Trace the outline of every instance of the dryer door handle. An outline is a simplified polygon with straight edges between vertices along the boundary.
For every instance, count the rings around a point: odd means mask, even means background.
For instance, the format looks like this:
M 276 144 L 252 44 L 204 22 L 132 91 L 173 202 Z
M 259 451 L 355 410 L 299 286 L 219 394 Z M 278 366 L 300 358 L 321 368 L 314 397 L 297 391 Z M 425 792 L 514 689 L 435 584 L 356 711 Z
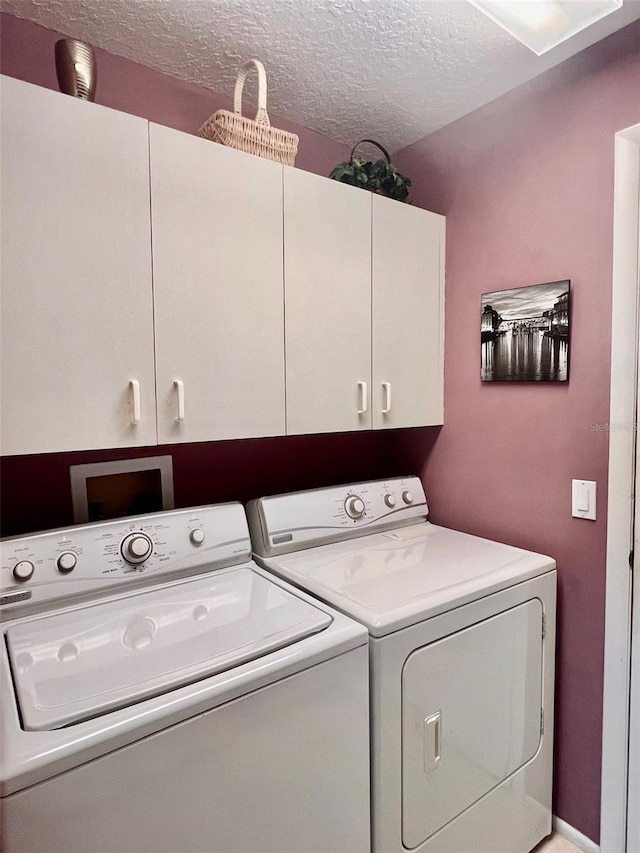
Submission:
M 436 769 L 441 759 L 441 711 L 437 711 L 424 719 L 424 769 L 425 773 L 429 773 Z

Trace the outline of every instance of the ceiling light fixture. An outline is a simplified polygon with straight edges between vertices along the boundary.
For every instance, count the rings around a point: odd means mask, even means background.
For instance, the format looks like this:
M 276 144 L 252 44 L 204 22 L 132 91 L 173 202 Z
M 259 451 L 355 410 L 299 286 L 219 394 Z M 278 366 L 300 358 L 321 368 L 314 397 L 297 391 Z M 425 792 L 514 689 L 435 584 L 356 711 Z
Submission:
M 624 0 L 468 0 L 473 5 L 539 56 L 569 38 L 613 12 L 621 8 Z

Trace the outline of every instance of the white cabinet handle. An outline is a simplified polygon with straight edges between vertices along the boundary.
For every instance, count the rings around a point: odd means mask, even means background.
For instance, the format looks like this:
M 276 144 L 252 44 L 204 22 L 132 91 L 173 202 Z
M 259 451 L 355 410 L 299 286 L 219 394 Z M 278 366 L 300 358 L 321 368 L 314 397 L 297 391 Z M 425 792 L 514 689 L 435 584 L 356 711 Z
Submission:
M 391 382 L 382 382 L 383 397 L 383 401 L 382 414 L 388 414 L 391 410 Z
M 434 770 L 439 764 L 441 757 L 441 712 L 439 711 L 424 719 L 424 772 L 428 773 Z
M 359 397 L 359 406 L 357 412 L 359 415 L 367 412 L 368 405 L 367 392 L 367 383 L 363 381 L 358 381 L 357 385 Z
M 134 379 L 135 380 L 130 380 L 129 385 L 131 391 L 132 403 L 132 424 L 138 424 L 141 419 L 140 385 L 139 381 Z
M 177 392 L 177 414 L 176 421 L 182 421 L 185 419 L 185 407 L 184 386 L 184 382 L 181 380 L 174 380 L 174 386 Z

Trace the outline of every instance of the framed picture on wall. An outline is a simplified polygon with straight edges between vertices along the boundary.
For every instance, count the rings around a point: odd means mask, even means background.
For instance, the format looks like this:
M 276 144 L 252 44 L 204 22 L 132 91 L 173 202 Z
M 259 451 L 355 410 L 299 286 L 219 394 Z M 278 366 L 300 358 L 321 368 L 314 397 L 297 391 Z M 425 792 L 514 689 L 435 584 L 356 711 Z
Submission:
M 524 287 L 481 294 L 481 379 L 486 382 L 507 381 L 567 382 L 569 374 L 570 319 L 570 279 Z

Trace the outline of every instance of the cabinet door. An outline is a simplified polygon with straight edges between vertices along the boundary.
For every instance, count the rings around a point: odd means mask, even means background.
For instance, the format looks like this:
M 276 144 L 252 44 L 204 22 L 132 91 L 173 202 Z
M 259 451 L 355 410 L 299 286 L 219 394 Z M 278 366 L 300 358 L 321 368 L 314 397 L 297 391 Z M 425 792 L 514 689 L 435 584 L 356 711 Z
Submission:
M 282 235 L 282 167 L 277 164 L 154 124 L 150 126 L 154 290 L 156 345 L 158 424 L 159 442 L 184 442 L 284 434 L 284 326 Z
M 379 196 L 373 197 L 373 425 L 375 429 L 439 424 L 443 423 L 444 252 L 445 220 L 442 216 Z
M 1 368 L 2 384 L 2 451 L 5 455 L 152 444 L 156 442 L 147 121 L 12 79 L 2 77 L 2 200 L 1 204 L 2 286 Z M 132 381 L 139 383 L 140 403 L 134 414 Z
M 287 430 L 289 434 L 354 430 L 370 428 L 371 420 L 369 400 L 371 361 L 371 194 L 304 172 L 286 168 L 284 184 L 286 341 Z

